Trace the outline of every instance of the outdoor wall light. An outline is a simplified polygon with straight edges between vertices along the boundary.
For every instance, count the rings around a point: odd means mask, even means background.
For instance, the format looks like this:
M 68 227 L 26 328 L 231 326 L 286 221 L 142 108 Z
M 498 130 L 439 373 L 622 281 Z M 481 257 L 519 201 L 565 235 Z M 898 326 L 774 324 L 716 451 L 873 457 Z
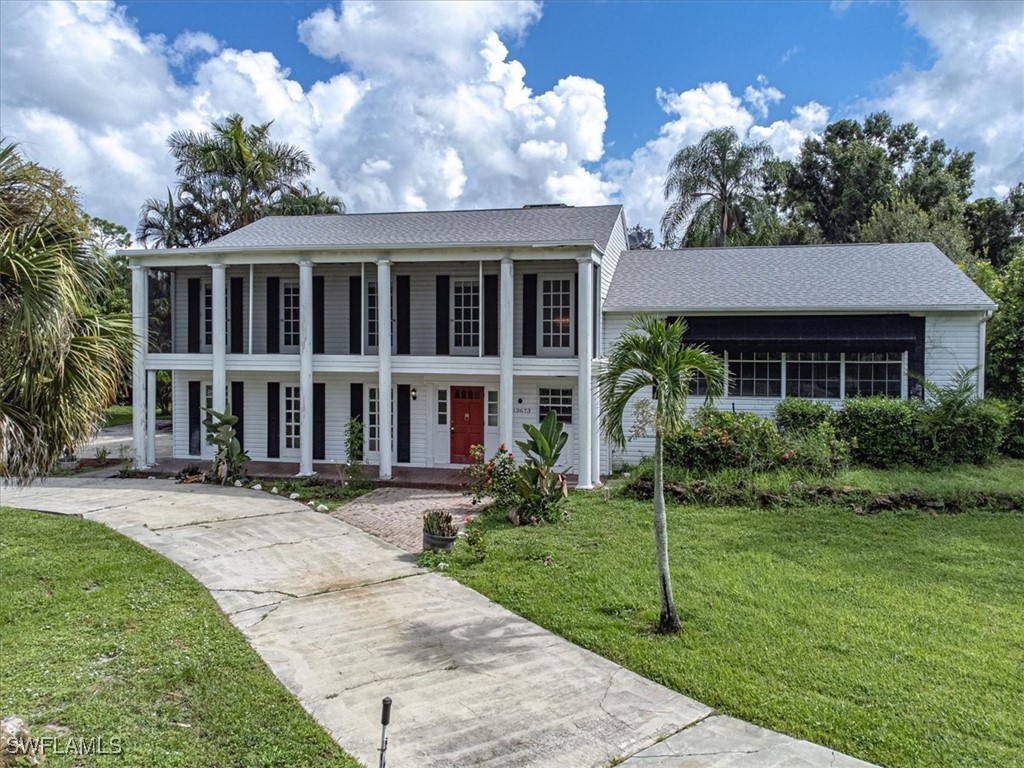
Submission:
M 417 398 L 417 390 L 414 388 L 412 388 L 410 393 L 411 397 L 411 398 L 414 402 Z

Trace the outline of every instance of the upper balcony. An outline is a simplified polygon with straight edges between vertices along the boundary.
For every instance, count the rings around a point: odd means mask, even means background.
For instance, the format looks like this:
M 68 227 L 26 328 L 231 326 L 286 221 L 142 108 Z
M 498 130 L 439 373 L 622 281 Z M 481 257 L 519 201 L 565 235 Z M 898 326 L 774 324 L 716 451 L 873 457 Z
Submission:
M 512 318 L 502 318 L 500 261 L 457 261 L 437 263 L 393 263 L 390 268 L 391 344 L 394 372 L 487 372 L 498 369 L 503 322 L 512 322 L 513 354 L 518 372 L 571 370 L 578 356 L 580 303 L 577 260 L 514 261 L 512 272 Z M 225 270 L 226 347 L 228 368 L 238 371 L 298 367 L 302 313 L 312 312 L 312 345 L 317 371 L 376 370 L 382 319 L 379 307 L 384 303 L 375 262 L 313 264 L 312 293 L 304 303 L 297 264 L 229 265 Z M 184 355 L 199 365 L 213 351 L 213 276 L 210 267 L 178 267 L 170 274 L 171 344 L 159 353 L 152 349 L 148 366 L 181 367 Z M 599 266 L 594 266 L 594 303 L 598 300 Z M 592 312 L 596 334 L 598 312 Z

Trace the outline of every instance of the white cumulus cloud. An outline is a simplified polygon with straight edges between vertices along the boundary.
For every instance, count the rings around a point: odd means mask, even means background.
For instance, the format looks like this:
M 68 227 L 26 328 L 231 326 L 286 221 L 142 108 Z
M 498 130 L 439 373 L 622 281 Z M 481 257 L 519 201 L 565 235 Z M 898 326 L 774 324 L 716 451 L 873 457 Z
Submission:
M 972 0 L 968 2 L 908 2 L 903 6 L 908 23 L 929 43 L 936 57 L 933 65 L 926 69 L 906 69 L 890 76 L 884 84 L 887 95 L 866 105 L 867 110 L 886 109 L 897 121 L 913 121 L 924 131 L 962 149 L 976 149 L 975 195 L 1003 195 L 1015 183 L 1024 179 L 1024 6 L 1019 2 Z

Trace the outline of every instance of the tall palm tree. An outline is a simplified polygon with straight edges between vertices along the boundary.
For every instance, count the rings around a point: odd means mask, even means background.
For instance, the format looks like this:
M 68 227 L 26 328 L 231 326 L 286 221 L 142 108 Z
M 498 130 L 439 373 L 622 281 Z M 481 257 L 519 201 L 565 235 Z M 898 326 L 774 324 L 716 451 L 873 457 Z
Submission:
M 212 133 L 198 133 L 191 131 L 179 131 L 172 133 L 168 140 L 171 153 L 177 162 L 176 172 L 186 182 L 200 188 L 211 184 L 219 188 L 234 207 L 234 220 L 240 228 L 266 215 L 266 207 L 278 196 L 293 189 L 294 185 L 315 169 L 306 151 L 289 144 L 271 141 L 269 137 L 270 122 L 245 126 L 242 115 L 232 114 L 222 121 L 212 123 Z
M 96 304 L 111 276 L 105 262 L 89 250 L 88 220 L 78 207 L 74 190 L 67 186 L 60 174 L 23 160 L 15 144 L 0 141 L 0 478 L 28 480 L 49 470 L 63 453 L 84 441 L 100 423 L 107 405 L 113 400 L 134 339 L 129 316 L 97 313 Z
M 168 191 L 167 199 L 150 198 L 143 205 L 136 234 L 139 242 L 160 247 L 197 247 L 271 214 L 344 213 L 344 205 L 340 199 L 309 187 L 304 178 L 315 169 L 306 152 L 290 144 L 272 141 L 269 136 L 271 122 L 246 126 L 242 116 L 235 114 L 212 124 L 212 132 L 177 131 L 168 136 L 168 146 L 176 162 L 175 170 L 180 179 L 175 192 Z
M 723 127 L 708 131 L 697 144 L 681 148 L 669 164 L 663 189 L 664 197 L 671 202 L 661 220 L 662 236 L 666 242 L 676 242 L 680 229 L 685 226 L 682 241 L 687 246 L 713 244 L 722 248 L 728 243 L 730 235 L 744 230 L 761 204 L 759 196 L 765 175 L 765 164 L 775 156 L 766 142 L 742 143 L 733 127 Z
M 637 394 L 650 388 L 656 392 L 650 418 L 654 433 L 654 527 L 661 600 L 661 608 L 657 630 L 663 633 L 677 633 L 681 627 L 673 596 L 669 566 L 667 522 L 665 509 L 663 456 L 664 440 L 678 434 L 685 425 L 687 401 L 691 383 L 698 373 L 705 378 L 707 403 L 723 393 L 725 370 L 721 359 L 703 347 L 682 345 L 687 324 L 681 318 L 669 323 L 658 317 L 636 315 L 616 342 L 598 376 L 601 410 L 601 429 L 606 438 L 617 447 L 624 447 L 626 440 L 622 422 L 626 409 Z

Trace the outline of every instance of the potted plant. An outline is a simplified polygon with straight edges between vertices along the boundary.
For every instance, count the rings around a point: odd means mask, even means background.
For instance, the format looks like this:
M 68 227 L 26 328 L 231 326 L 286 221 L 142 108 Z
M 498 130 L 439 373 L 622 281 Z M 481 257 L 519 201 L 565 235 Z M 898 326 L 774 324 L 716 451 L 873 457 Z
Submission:
M 79 458 L 71 450 L 66 449 L 59 461 L 59 465 L 62 470 L 69 471 L 76 470 L 79 466 Z
M 444 510 L 428 510 L 423 517 L 423 551 L 441 551 L 450 552 L 454 546 L 457 536 L 457 531 L 450 513 Z

